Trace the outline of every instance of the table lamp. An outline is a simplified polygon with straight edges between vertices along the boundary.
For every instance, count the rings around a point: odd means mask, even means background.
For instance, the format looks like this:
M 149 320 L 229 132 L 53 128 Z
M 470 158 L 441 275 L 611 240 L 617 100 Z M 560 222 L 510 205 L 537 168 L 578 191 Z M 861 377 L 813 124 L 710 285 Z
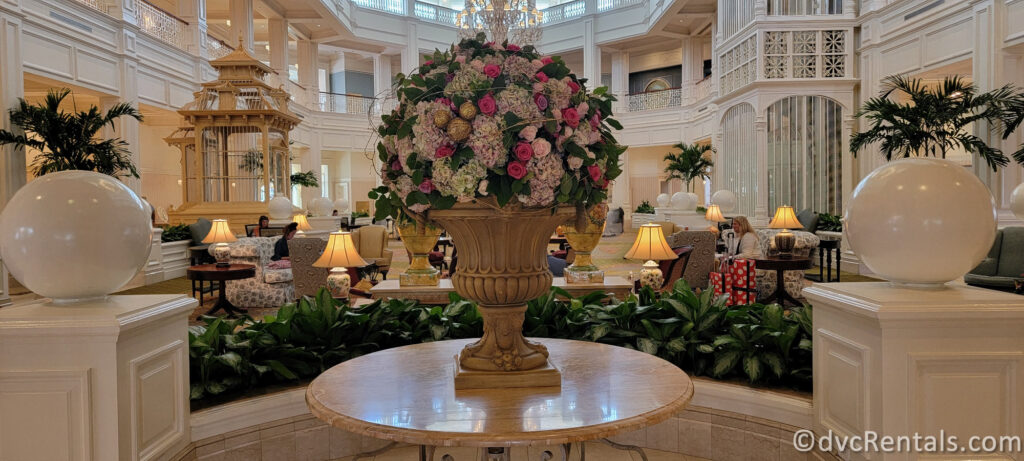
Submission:
M 712 232 L 718 233 L 718 223 L 727 221 L 723 215 L 720 208 L 718 204 L 711 204 L 707 209 L 705 215 L 705 220 L 714 223 L 709 227 Z
M 318 259 L 313 263 L 313 267 L 326 267 L 331 268 L 327 280 L 327 287 L 334 298 L 347 298 L 349 294 L 351 279 L 345 267 L 356 267 L 368 265 L 366 261 L 356 251 L 350 232 L 331 232 L 325 249 Z
M 769 227 L 773 229 L 782 229 L 782 231 L 775 235 L 774 240 L 775 246 L 779 253 L 779 258 L 791 258 L 793 250 L 795 246 L 795 235 L 788 229 L 799 229 L 803 227 L 796 216 L 792 206 L 785 205 L 778 207 Z
M 657 224 L 649 223 L 641 226 L 634 244 L 626 254 L 624 258 L 646 260 L 640 273 L 640 281 L 642 286 L 649 286 L 653 288 L 660 288 L 664 282 L 663 275 L 656 260 L 669 260 L 678 258 L 675 252 L 671 249 L 665 239 L 662 227 Z
M 227 220 L 223 219 L 216 219 L 212 222 L 212 226 L 206 237 L 200 243 L 213 244 L 209 247 L 208 252 L 217 262 L 217 267 L 225 267 L 229 266 L 230 248 L 228 244 L 237 240 L 228 226 Z
M 298 224 L 296 235 L 299 236 L 303 235 L 307 231 L 312 230 L 311 226 L 308 222 L 307 218 L 305 214 L 295 214 L 292 221 Z

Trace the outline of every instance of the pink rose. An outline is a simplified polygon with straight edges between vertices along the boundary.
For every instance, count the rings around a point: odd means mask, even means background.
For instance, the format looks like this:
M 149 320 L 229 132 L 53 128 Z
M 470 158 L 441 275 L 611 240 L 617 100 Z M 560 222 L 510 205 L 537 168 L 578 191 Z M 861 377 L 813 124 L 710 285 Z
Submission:
M 464 64 L 466 61 L 466 56 L 464 55 L 457 55 L 455 59 L 457 63 Z
M 485 66 L 482 60 L 474 60 L 470 62 L 470 67 L 479 72 L 483 72 Z
M 583 161 L 580 157 L 570 156 L 567 160 L 569 167 L 573 170 L 577 170 L 583 165 Z
M 512 52 L 516 52 L 521 51 L 521 47 L 517 45 L 513 44 L 509 44 L 508 46 L 507 44 L 506 50 Z
M 545 65 L 550 64 L 554 62 L 552 58 L 550 56 L 546 56 L 541 58 L 541 62 Z
M 568 83 L 567 83 L 570 89 L 573 94 L 577 93 L 580 89 L 580 85 L 577 83 L 569 79 Z
M 515 157 L 522 162 L 526 162 L 530 160 L 534 154 L 533 149 L 530 143 L 524 142 L 519 142 L 514 149 Z
M 532 86 L 534 92 L 537 93 L 543 93 L 544 91 L 544 84 L 540 82 L 534 82 Z
M 581 102 L 577 107 L 577 112 L 582 115 L 585 115 L 589 110 L 589 105 L 585 102 Z
M 493 64 L 489 64 L 484 67 L 484 72 L 488 77 L 493 78 L 497 78 L 501 72 L 501 68 L 497 65 Z
M 549 104 L 547 98 L 543 94 L 539 93 L 535 93 L 533 99 L 538 108 L 542 111 L 546 110 Z
M 529 142 L 533 141 L 535 138 L 538 130 L 536 126 L 528 125 L 519 132 L 519 137 Z
M 493 115 L 496 110 L 496 102 L 490 92 L 478 101 L 478 106 L 481 112 L 486 115 Z
M 449 157 L 453 155 L 455 150 L 453 146 L 446 144 L 437 148 L 434 156 L 438 159 L 445 158 Z
M 538 72 L 536 75 L 537 80 L 541 82 L 547 82 L 549 78 L 547 75 L 542 72 Z
M 600 124 L 600 120 L 599 116 L 596 112 L 590 119 L 590 123 L 592 128 L 596 130 L 599 126 Z
M 433 62 L 432 60 L 428 60 L 424 62 L 422 66 L 424 66 L 422 67 L 430 66 L 434 63 Z
M 551 152 L 551 144 L 546 140 L 542 138 L 535 138 L 532 143 L 533 152 L 536 157 L 543 157 L 547 155 Z
M 588 171 L 591 178 L 595 183 L 602 183 L 603 173 L 599 166 L 595 165 L 588 166 Z
M 517 180 L 523 178 L 526 174 L 527 170 L 525 164 L 518 162 L 509 162 L 507 169 L 508 175 Z
M 425 194 L 428 194 L 435 190 L 434 186 L 430 178 L 425 178 L 422 183 L 418 187 L 418 189 Z
M 490 48 L 494 46 L 496 44 L 492 41 L 488 41 L 490 42 L 485 42 L 483 46 L 487 48 Z
M 562 116 L 568 126 L 574 128 L 578 127 L 580 119 L 579 114 L 575 108 L 570 108 L 562 109 Z
M 544 65 L 544 63 L 538 59 L 535 59 L 530 62 L 532 66 L 535 71 L 539 71 Z
M 401 163 L 398 158 L 395 158 L 391 163 L 391 169 L 394 171 L 401 171 L 402 169 Z

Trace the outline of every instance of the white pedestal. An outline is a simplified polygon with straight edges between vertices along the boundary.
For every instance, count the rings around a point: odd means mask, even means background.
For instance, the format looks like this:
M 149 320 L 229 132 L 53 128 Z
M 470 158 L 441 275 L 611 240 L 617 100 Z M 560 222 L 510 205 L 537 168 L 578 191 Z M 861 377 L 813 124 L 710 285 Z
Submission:
M 704 219 L 704 215 L 691 210 L 664 210 L 659 212 L 664 216 L 666 220 L 674 223 L 679 227 L 693 231 L 699 231 L 707 229 L 710 223 Z
M 308 221 L 313 230 L 320 231 L 332 232 L 340 230 L 341 222 L 341 216 L 326 216 L 322 217 L 312 217 L 308 218 Z
M 138 296 L 113 296 L 104 301 L 68 306 L 57 306 L 42 302 L 0 309 L 0 459 L 25 461 L 44 460 L 150 460 L 175 452 L 189 444 L 189 369 L 187 319 L 198 302 L 182 295 L 142 295 Z
M 964 286 L 949 286 L 936 290 L 905 289 L 885 282 L 818 284 L 802 291 L 814 308 L 813 350 L 815 430 L 820 436 L 830 430 L 837 434 L 860 435 L 873 430 L 882 436 L 940 435 L 940 431 L 958 437 L 965 446 L 970 436 L 1018 435 L 1024 433 L 1024 296 Z M 910 460 L 928 457 L 918 453 L 851 453 L 850 460 Z M 940 456 L 934 459 L 978 459 L 966 453 Z

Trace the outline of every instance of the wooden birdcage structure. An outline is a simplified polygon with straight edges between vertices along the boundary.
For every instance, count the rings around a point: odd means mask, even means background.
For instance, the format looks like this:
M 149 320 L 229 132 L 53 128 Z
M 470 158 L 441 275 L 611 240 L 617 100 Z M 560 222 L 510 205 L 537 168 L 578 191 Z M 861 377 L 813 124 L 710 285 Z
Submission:
M 194 100 L 178 111 L 184 118 L 184 125 L 164 140 L 179 149 L 181 157 L 182 206 L 169 212 L 171 223 L 192 222 L 199 217 L 228 219 L 233 230 L 238 230 L 267 212 L 267 201 L 278 196 L 289 196 L 291 191 L 290 172 L 289 133 L 301 120 L 287 107 L 290 96 L 285 90 L 270 87 L 263 79 L 273 70 L 249 54 L 242 45 L 234 51 L 209 63 L 220 73 L 217 80 L 202 84 L 202 88 L 194 94 Z

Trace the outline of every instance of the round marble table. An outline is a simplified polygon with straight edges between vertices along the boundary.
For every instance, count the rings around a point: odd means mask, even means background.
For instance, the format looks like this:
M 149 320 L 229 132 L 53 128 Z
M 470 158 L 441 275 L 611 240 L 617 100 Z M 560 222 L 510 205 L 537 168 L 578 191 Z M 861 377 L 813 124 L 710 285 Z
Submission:
M 552 361 L 562 374 L 562 387 L 454 391 L 454 356 L 472 339 L 425 343 L 380 351 L 339 364 L 320 375 L 307 388 L 306 401 L 313 414 L 337 428 L 365 436 L 421 446 L 420 459 L 432 458 L 435 446 L 486 447 L 490 458 L 508 459 L 508 450 L 502 447 L 540 445 L 560 446 L 564 458 L 573 443 L 596 439 L 620 448 L 643 452 L 638 448 L 615 444 L 604 438 L 658 423 L 681 411 L 693 396 L 693 385 L 688 376 L 673 364 L 643 352 L 596 343 L 553 339 L 537 339 L 548 347 Z

